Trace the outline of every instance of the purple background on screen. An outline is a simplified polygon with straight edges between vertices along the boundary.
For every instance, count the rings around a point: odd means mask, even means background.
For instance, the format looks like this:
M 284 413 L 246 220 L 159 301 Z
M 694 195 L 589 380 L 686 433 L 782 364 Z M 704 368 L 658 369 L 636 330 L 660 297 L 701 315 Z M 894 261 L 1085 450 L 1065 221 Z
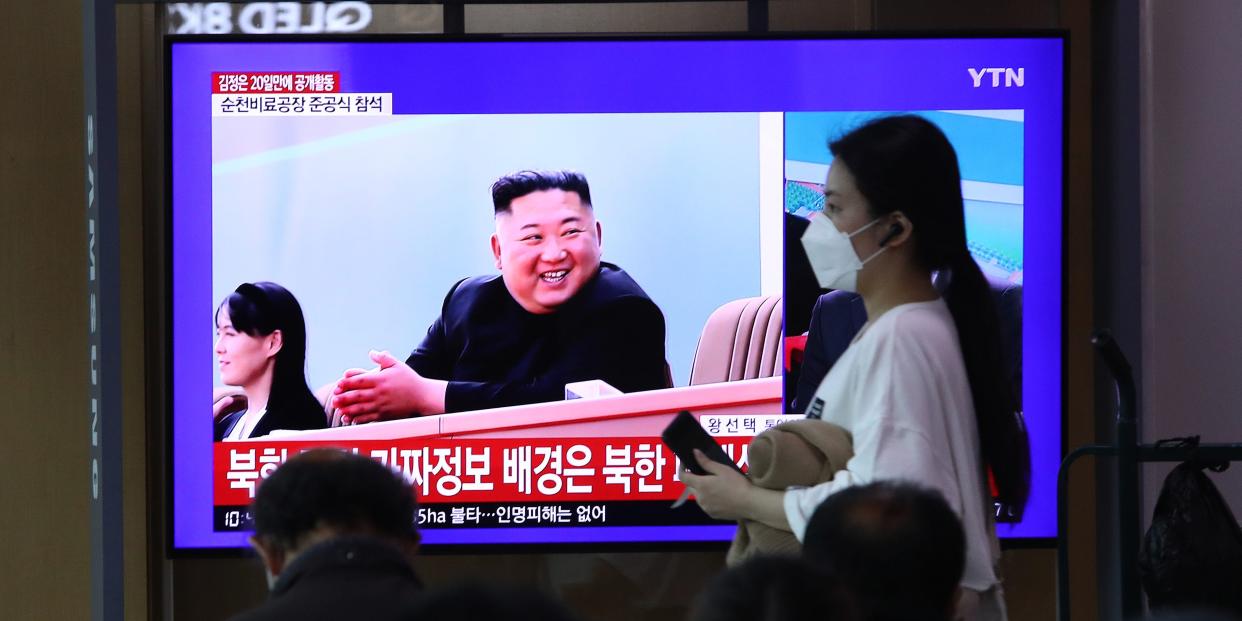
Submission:
M 488 528 L 425 530 L 421 532 L 421 545 L 468 545 L 501 543 L 508 544 L 577 543 L 648 541 L 655 542 L 696 542 L 729 541 L 734 535 L 735 527 L 731 525 L 707 525 L 703 526 L 673 526 L 638 528 L 630 527 L 559 527 Z M 217 547 L 248 547 L 248 532 L 233 532 L 229 533 L 214 533 L 213 545 Z
M 340 71 L 342 92 L 393 92 L 394 113 L 741 112 L 1024 109 L 1025 115 L 1024 160 L 1024 401 L 1032 448 L 1032 496 L 1023 523 L 998 527 L 1001 537 L 1055 537 L 1055 478 L 1062 451 L 1062 262 L 1063 44 L 1059 38 L 991 39 L 932 39 L 619 41 L 391 42 L 229 42 L 187 41 L 171 44 L 172 194 L 173 543 L 176 548 L 244 546 L 242 534 L 211 532 L 211 424 L 201 408 L 210 400 L 213 359 L 206 324 L 216 301 L 211 299 L 211 72 Z M 512 543 L 626 541 L 729 540 L 731 526 L 482 529 L 425 533 L 428 543 Z M 967 67 L 1024 67 L 1025 83 L 1021 88 L 974 87 Z M 549 77 L 532 78 L 531 67 L 547 67 Z

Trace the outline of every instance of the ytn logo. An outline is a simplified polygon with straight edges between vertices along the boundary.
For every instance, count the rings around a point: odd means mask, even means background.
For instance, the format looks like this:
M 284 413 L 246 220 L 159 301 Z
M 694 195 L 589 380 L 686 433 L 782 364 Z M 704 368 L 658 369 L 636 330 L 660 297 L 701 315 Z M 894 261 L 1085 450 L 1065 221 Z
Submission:
M 1024 67 L 1012 68 L 989 68 L 985 67 L 980 69 L 968 68 L 968 71 L 973 81 L 973 88 L 980 88 L 986 74 L 990 74 L 991 78 L 990 82 L 992 87 L 1001 87 L 1001 76 L 1004 75 L 1004 85 L 1006 88 L 1013 87 L 1022 87 L 1024 84 Z

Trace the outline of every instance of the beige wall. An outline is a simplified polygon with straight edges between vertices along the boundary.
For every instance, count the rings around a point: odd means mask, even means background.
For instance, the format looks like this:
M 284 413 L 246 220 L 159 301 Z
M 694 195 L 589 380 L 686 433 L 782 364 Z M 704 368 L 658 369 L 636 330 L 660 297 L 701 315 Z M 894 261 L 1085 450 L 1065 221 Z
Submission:
M 1242 4 L 1233 0 L 1202 0 L 1190 3 L 1167 0 L 1146 0 L 1142 5 L 1140 108 L 1143 116 L 1141 210 L 1142 291 L 1142 434 L 1145 441 L 1200 433 L 1204 442 L 1242 443 L 1242 418 L 1237 411 L 1242 399 L 1241 365 L 1242 331 L 1237 328 L 1242 291 L 1233 283 L 1242 263 L 1237 250 L 1242 239 L 1242 124 L 1237 117 L 1242 101 L 1242 83 L 1236 79 L 1242 44 L 1235 29 L 1242 20 Z M 1242 468 L 1237 467 L 1212 477 L 1236 513 L 1242 510 Z M 1149 518 L 1168 466 L 1147 466 L 1144 470 L 1144 519 Z
M 0 80 L 7 92 L 0 100 L 0 290 L 6 293 L 0 300 L 0 394 L 5 395 L 7 415 L 0 417 L 0 502 L 0 532 L 4 543 L 0 563 L 0 601 L 8 619 L 82 619 L 89 615 L 88 453 L 86 239 L 80 9 L 77 2 L 5 4 L 0 23 Z
M 0 515 L 0 529 L 9 544 L 0 559 L 0 599 L 9 618 L 82 619 L 89 613 L 88 478 L 87 473 L 85 247 L 80 9 L 78 2 L 11 2 L 0 25 L 0 84 L 15 85 L 19 96 L 0 99 L 0 288 L 11 293 L 0 306 L 0 386 L 17 400 L 0 426 L 6 445 L 0 460 L 0 495 L 11 507 Z M 118 17 L 120 41 L 120 146 L 125 440 L 126 583 L 127 619 L 217 619 L 255 604 L 265 595 L 258 564 L 247 559 L 163 559 L 162 502 L 159 479 L 162 426 L 144 417 L 161 401 L 159 381 L 148 381 L 159 352 L 146 350 L 146 332 L 163 330 L 144 303 L 144 294 L 160 299 L 158 265 L 147 260 L 160 229 L 162 126 L 158 85 L 143 78 L 160 75 L 153 9 L 124 8 Z M 773 29 L 820 30 L 1064 26 L 1072 29 L 1069 245 L 1070 264 L 1090 263 L 1089 102 L 1088 10 L 1080 2 L 1039 0 L 913 2 L 905 0 L 770 0 Z M 681 619 L 693 594 L 721 565 L 722 553 L 458 556 L 421 558 L 418 568 L 432 586 L 468 576 L 528 585 L 557 594 L 591 619 Z M 538 23 L 526 16 L 511 23 L 554 24 L 557 30 L 728 30 L 745 26 L 744 5 L 698 3 L 676 7 L 636 5 L 603 29 L 598 8 L 568 9 Z M 1070 272 L 1069 444 L 1091 441 L 1090 352 L 1085 351 L 1085 335 L 1091 324 L 1089 269 Z M 1007 591 L 1014 619 L 1051 619 L 1053 612 L 1053 554 L 1047 550 L 1016 550 L 1005 553 Z M 1075 618 L 1094 618 L 1093 514 L 1086 510 L 1077 517 L 1085 545 L 1077 551 Z M 1076 504 L 1090 507 L 1090 470 L 1082 469 Z M 550 10 L 507 7 L 495 11 Z M 481 16 L 473 28 L 487 30 Z M 663 571 L 676 571 L 673 584 Z

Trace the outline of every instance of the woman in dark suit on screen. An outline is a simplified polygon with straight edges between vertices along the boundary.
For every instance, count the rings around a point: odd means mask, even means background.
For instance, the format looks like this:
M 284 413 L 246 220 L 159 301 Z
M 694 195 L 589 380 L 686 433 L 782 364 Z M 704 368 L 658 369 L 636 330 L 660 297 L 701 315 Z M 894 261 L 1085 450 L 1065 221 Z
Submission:
M 214 440 L 238 440 L 264 436 L 277 429 L 297 430 L 322 428 L 327 425 L 324 409 L 308 387 L 304 371 L 306 356 L 306 328 L 301 308 L 295 297 L 283 287 L 271 282 L 243 283 L 221 303 L 215 314 L 217 337 L 215 347 L 222 382 L 227 385 L 242 387 L 242 395 L 225 395 L 215 401 Z

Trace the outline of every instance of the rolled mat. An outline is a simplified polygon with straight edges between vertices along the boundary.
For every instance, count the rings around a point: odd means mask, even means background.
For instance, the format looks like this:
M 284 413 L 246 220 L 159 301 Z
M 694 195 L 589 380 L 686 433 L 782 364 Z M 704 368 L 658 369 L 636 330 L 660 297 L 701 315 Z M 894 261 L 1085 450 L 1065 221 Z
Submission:
M 811 486 L 831 480 L 836 472 L 845 468 L 847 462 L 853 455 L 851 434 L 843 428 L 821 420 L 804 419 L 788 422 L 766 430 L 753 439 L 748 450 L 749 476 L 752 483 L 766 489 L 783 490 L 792 486 Z M 742 520 L 726 557 L 726 565 L 733 566 L 756 554 L 778 554 L 795 555 L 801 552 L 800 544 L 791 532 L 774 528 L 753 520 Z

